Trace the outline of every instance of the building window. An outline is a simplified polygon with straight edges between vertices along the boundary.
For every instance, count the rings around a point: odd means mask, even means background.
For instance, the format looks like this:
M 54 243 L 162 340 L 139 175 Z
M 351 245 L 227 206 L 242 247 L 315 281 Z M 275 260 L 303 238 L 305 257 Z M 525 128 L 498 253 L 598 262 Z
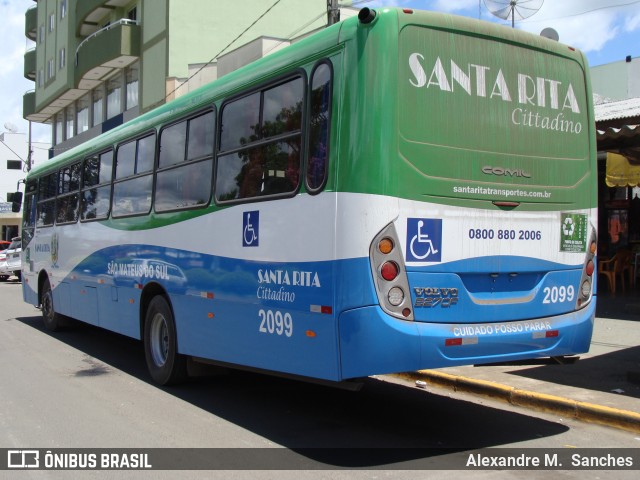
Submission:
M 66 48 L 62 48 L 59 52 L 59 68 L 62 69 L 65 67 L 66 63 Z
M 71 139 L 75 135 L 74 126 L 74 109 L 72 104 L 71 106 L 67 107 L 65 112 L 66 116 L 66 139 Z
M 137 7 L 133 7 L 127 14 L 127 18 L 130 20 L 135 21 L 137 21 Z
M 53 78 L 55 73 L 55 64 L 53 59 L 49 59 L 47 63 L 47 81 Z
M 107 81 L 107 120 L 121 113 L 121 79 L 120 75 L 119 75 Z
M 89 113 L 90 99 L 89 95 L 85 95 L 78 100 L 77 113 L 77 133 L 79 134 L 89 129 Z
M 39 69 L 37 73 L 37 86 L 42 88 L 44 81 L 43 82 L 44 73 L 42 69 Z
M 51 33 L 54 31 L 55 27 L 55 14 L 53 13 L 52 12 L 49 16 L 49 32 Z
M 64 116 L 62 112 L 61 112 L 57 114 L 56 113 L 55 122 L 55 144 L 57 145 L 63 142 L 64 138 L 63 133 L 63 124 Z
M 140 64 L 136 63 L 127 69 L 126 78 L 126 110 L 130 109 L 138 105 L 139 65 Z
M 45 29 L 44 24 L 41 24 L 39 27 L 38 43 L 41 44 L 45 43 L 44 42 L 44 35 Z
M 19 160 L 7 160 L 7 169 L 10 170 L 21 170 L 22 168 L 22 162 Z
M 92 124 L 93 126 L 100 125 L 103 121 L 103 98 L 104 96 L 102 88 L 98 88 L 93 91 L 93 113 Z
M 60 7 L 60 19 L 61 19 L 65 18 L 67 11 L 67 0 L 61 0 Z

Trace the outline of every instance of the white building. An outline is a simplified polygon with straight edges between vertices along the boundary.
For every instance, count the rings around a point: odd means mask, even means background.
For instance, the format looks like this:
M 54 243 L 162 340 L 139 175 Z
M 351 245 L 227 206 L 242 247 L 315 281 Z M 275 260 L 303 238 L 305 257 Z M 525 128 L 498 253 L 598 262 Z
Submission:
M 24 183 L 18 183 L 25 178 L 27 169 L 26 164 L 28 157 L 29 146 L 27 134 L 10 132 L 0 133 L 0 216 L 1 240 L 9 240 L 13 237 L 20 235 L 21 229 L 21 213 L 13 213 L 9 199 L 14 192 L 19 191 L 24 193 Z M 48 158 L 49 144 L 45 143 L 33 142 L 31 146 L 32 152 L 31 157 L 32 165 L 40 164 Z

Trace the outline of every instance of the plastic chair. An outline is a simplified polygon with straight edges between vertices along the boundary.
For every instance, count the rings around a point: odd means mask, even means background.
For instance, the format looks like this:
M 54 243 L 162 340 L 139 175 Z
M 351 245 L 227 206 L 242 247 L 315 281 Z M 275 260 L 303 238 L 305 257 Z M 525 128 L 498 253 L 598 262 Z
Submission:
M 620 277 L 623 294 L 626 290 L 625 279 L 625 275 L 628 275 L 630 283 L 632 280 L 632 266 L 631 262 L 632 258 L 632 253 L 628 250 L 619 250 L 611 259 L 598 261 L 598 276 L 602 275 L 606 277 L 608 282 L 610 292 L 615 294 L 617 289 L 617 278 Z

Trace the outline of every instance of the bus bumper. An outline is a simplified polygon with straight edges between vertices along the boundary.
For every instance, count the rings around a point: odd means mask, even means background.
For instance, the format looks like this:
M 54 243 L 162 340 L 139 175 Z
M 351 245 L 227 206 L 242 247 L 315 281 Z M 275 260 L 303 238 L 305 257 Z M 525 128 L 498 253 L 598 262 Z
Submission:
M 594 297 L 588 306 L 580 310 L 567 314 L 528 320 L 488 323 L 433 323 L 404 321 L 389 316 L 376 306 L 365 307 L 344 312 L 339 318 L 342 378 L 346 379 L 376 374 L 393 373 L 423 369 L 487 363 L 505 362 L 544 357 L 579 354 L 588 351 L 592 335 L 596 306 Z

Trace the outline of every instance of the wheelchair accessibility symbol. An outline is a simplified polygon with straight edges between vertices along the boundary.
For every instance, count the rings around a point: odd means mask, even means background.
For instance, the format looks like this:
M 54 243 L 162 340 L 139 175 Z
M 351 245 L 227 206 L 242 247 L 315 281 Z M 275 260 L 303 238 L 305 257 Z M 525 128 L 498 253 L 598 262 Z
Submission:
M 259 211 L 252 211 L 248 212 L 243 212 L 243 247 L 252 247 L 259 246 Z
M 441 262 L 442 233 L 442 219 L 425 219 L 407 218 L 407 234 L 406 257 L 406 261 L 423 262 Z

